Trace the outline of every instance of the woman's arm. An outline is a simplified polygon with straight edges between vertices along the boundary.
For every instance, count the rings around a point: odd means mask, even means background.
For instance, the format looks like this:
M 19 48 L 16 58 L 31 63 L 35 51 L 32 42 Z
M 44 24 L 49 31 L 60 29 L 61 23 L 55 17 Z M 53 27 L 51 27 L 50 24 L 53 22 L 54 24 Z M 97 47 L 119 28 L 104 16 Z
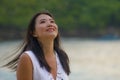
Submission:
M 17 70 L 17 80 L 33 80 L 33 69 L 32 62 L 30 58 L 27 54 L 22 54 L 18 63 Z

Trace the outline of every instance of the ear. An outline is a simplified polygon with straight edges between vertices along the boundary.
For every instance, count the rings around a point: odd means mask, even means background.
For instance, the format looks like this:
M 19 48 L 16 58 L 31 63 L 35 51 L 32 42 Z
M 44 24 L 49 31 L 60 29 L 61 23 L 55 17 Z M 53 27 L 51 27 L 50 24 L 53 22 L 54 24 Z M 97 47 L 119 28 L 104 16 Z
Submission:
M 32 35 L 34 36 L 32 37 L 37 37 L 37 35 L 34 31 Z
M 34 34 L 33 37 L 37 37 L 38 36 Z

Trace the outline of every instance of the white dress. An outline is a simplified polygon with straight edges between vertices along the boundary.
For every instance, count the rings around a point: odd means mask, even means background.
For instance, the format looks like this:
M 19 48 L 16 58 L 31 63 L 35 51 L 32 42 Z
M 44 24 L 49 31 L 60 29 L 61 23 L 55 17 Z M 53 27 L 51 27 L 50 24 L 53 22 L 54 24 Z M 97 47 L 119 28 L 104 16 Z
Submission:
M 32 51 L 26 51 L 25 53 L 30 57 L 33 65 L 33 80 L 54 80 L 54 79 L 51 73 L 47 71 L 43 66 L 43 68 L 41 67 L 40 66 L 38 61 L 36 57 Z M 64 71 L 62 66 L 59 60 L 57 53 L 56 53 L 57 67 L 57 73 L 56 80 L 69 80 L 67 75 Z

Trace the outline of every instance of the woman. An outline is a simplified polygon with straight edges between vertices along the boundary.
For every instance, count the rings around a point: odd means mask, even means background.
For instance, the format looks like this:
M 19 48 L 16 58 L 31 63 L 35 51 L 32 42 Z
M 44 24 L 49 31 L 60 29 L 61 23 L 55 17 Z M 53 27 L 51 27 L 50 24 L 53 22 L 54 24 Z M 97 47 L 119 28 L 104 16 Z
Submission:
M 41 12 L 36 14 L 35 14 L 32 19 L 28 27 L 28 30 L 26 36 L 24 43 L 23 41 L 22 49 L 19 55 L 7 64 L 4 66 L 6 66 L 15 70 L 16 70 L 17 74 L 17 80 L 68 80 L 68 76 L 70 73 L 69 63 L 69 59 L 67 55 L 64 50 L 61 49 L 60 44 L 60 38 L 57 24 L 56 24 L 52 15 L 48 12 Z

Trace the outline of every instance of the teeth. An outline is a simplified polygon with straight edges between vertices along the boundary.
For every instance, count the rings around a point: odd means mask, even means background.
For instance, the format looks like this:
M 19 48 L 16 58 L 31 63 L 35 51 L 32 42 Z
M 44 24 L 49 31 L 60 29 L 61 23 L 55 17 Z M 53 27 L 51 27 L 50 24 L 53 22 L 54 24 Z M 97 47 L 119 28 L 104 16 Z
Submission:
M 52 32 L 53 31 L 55 30 L 53 29 L 48 29 L 48 31 Z

